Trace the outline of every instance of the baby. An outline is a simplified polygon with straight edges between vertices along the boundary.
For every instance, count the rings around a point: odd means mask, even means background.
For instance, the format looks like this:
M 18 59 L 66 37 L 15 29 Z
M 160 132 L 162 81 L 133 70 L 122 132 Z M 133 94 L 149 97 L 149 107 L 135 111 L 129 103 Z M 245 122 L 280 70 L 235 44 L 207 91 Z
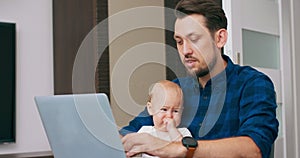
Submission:
M 178 85 L 173 82 L 167 80 L 163 80 L 154 84 L 149 94 L 149 98 L 147 104 L 147 109 L 149 114 L 152 115 L 153 119 L 154 126 L 143 126 L 137 133 L 148 133 L 161 139 L 168 141 L 180 141 L 185 136 L 191 136 L 191 134 L 187 128 L 176 128 L 180 124 L 183 108 L 183 94 L 181 89 Z M 152 157 L 146 154 L 142 154 L 142 158 L 148 157 Z

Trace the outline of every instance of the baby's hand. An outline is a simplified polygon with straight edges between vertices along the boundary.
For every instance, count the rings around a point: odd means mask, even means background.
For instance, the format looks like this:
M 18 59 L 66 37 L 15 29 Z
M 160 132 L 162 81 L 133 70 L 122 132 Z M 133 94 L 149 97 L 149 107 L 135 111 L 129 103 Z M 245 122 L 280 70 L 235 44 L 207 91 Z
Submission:
M 166 118 L 163 120 L 166 126 L 166 129 L 169 134 L 172 141 L 181 141 L 182 137 L 181 133 L 180 133 L 176 127 L 176 123 L 174 119 L 168 118 Z
M 166 126 L 167 131 L 172 131 L 170 130 L 176 129 L 176 124 L 174 120 L 174 119 L 169 118 L 165 118 L 164 121 L 164 123 Z

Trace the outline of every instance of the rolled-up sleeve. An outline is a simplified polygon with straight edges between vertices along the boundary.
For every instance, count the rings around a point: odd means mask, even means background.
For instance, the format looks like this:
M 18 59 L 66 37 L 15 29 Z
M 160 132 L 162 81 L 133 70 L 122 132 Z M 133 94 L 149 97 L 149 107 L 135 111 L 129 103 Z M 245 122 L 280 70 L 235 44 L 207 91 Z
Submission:
M 271 150 L 272 145 L 276 138 L 278 133 L 278 128 L 279 124 L 276 118 L 276 110 L 277 106 L 276 101 L 276 95 L 273 84 L 269 78 L 264 75 L 260 75 L 262 76 L 257 76 L 248 81 L 245 86 L 241 97 L 240 106 L 240 128 L 237 136 L 247 136 L 251 137 L 258 147 L 260 148 L 263 158 L 268 158 Z
M 148 114 L 147 109 L 146 107 L 143 111 L 137 116 L 132 120 L 130 121 L 128 125 L 124 127 L 119 130 L 119 133 L 124 136 L 127 134 L 131 133 L 136 132 L 143 126 L 149 125 L 153 126 L 153 122 L 152 117 Z

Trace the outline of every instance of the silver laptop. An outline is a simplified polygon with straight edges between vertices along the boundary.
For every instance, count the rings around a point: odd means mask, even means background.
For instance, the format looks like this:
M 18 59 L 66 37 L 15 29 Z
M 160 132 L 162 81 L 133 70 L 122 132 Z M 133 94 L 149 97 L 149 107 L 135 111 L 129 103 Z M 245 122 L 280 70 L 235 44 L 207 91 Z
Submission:
M 65 95 L 43 96 L 36 96 L 35 99 L 48 139 L 55 158 L 106 158 L 110 157 L 115 158 L 126 158 L 125 154 L 110 106 L 107 96 L 102 93 L 97 94 L 87 94 Z

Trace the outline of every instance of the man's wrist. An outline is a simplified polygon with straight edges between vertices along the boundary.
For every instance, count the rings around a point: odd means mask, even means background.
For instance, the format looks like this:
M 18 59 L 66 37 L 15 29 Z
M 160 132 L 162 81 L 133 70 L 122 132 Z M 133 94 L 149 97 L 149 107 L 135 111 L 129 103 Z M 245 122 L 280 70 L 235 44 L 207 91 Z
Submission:
M 182 158 L 186 157 L 186 155 L 188 151 L 188 149 L 187 148 L 183 146 L 181 142 L 176 142 L 177 147 L 178 146 L 176 150 L 178 153 L 177 155 L 181 155 L 178 157 L 184 157 Z
M 182 154 L 181 153 L 182 157 L 184 157 L 185 158 L 188 151 L 188 149 L 181 144 L 179 145 L 181 145 L 180 150 Z
M 186 156 L 187 150 L 182 144 L 181 142 L 168 142 L 168 144 L 164 147 L 159 149 L 152 153 L 151 154 L 161 157 L 180 158 L 178 157 L 183 158 Z

